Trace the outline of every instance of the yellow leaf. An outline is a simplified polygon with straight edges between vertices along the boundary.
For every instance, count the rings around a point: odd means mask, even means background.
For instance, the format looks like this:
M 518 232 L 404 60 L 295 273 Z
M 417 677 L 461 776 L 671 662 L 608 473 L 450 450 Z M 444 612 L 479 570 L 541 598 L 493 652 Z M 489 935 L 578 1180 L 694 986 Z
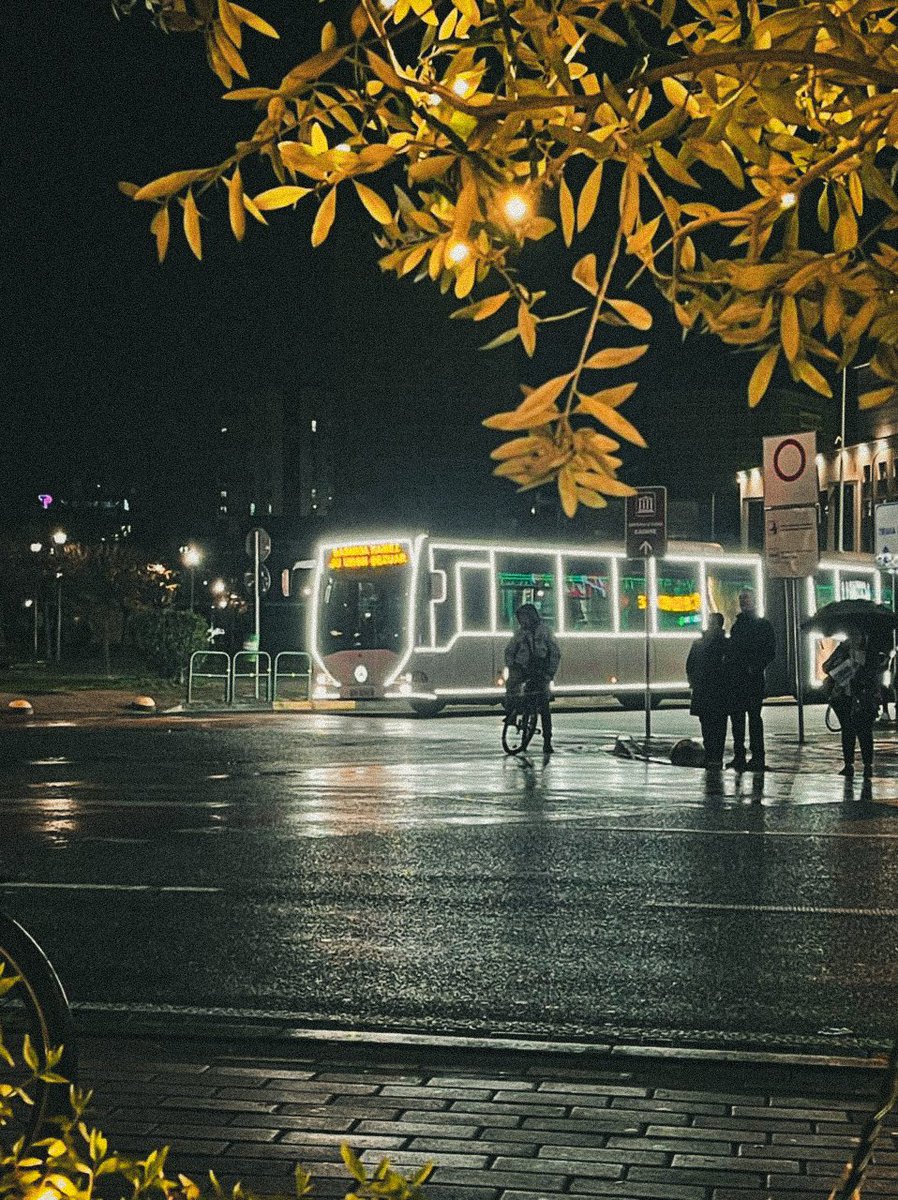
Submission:
M 642 356 L 648 350 L 648 344 L 626 348 L 610 348 L 602 350 L 591 356 L 584 364 L 584 368 L 597 369 L 610 369 L 630 364 Z
M 368 28 L 368 17 L 363 4 L 359 4 L 354 10 L 350 22 L 350 27 L 354 37 L 359 40 L 364 36 Z
M 209 64 L 224 86 L 230 89 L 233 82 L 233 72 L 225 57 L 223 56 L 216 39 L 214 27 L 210 26 L 206 28 L 205 42 Z
M 592 294 L 596 295 L 598 291 L 598 284 L 596 270 L 596 255 L 591 253 L 582 257 L 575 266 L 572 273 L 573 280 Z
M 249 87 L 232 90 L 223 94 L 221 98 L 227 100 L 247 101 L 264 99 L 267 100 L 277 95 L 272 89 L 264 87 Z
M 533 356 L 536 344 L 536 324 L 535 319 L 526 304 L 520 303 L 518 311 L 517 325 L 522 344 L 529 357 Z
M 359 197 L 369 214 L 382 225 L 390 225 L 394 219 L 387 202 L 372 189 L 353 179 L 353 183 Z
M 686 186 L 697 188 L 701 186 L 681 163 L 668 151 L 659 145 L 652 148 L 652 152 L 661 168 L 669 177 Z
M 860 176 L 857 171 L 852 171 L 848 177 L 848 188 L 849 194 L 855 213 L 859 216 L 863 215 L 864 201 L 864 194 Z
M 780 333 L 782 345 L 787 358 L 791 363 L 795 360 L 798 354 L 800 346 L 800 329 L 797 305 L 794 296 L 785 296 L 782 302 L 780 322 Z
M 184 206 L 183 225 L 186 239 L 193 253 L 199 261 L 202 257 L 202 251 L 199 213 L 193 195 L 192 190 L 188 190 Z
M 522 413 L 518 410 L 496 414 L 486 419 L 481 423 L 486 427 L 506 431 L 523 431 L 533 427 L 531 419 L 527 413 Z M 561 414 L 556 411 L 550 417 L 554 419 Z
M 573 238 L 575 218 L 574 206 L 571 192 L 562 174 L 559 185 L 559 206 L 562 230 L 563 235 L 566 246 L 570 246 Z
M 327 237 L 334 221 L 336 205 L 336 185 L 328 191 L 318 210 L 313 225 L 311 240 L 312 245 L 316 247 L 323 243 Z
M 504 460 L 533 453 L 540 449 L 550 445 L 547 439 L 534 436 L 527 436 L 513 439 L 496 448 L 491 452 L 490 457 L 495 460 Z
M 481 321 L 486 319 L 498 312 L 510 296 L 510 292 L 506 291 L 485 299 L 481 301 L 475 314 L 473 319 L 476 321 Z
M 577 478 L 579 484 L 612 496 L 624 497 L 635 494 L 636 489 L 606 472 L 580 473 Z
M 476 280 L 477 262 L 476 258 L 470 256 L 458 273 L 455 284 L 454 291 L 456 298 L 462 299 L 470 293 Z
M 885 403 L 896 395 L 896 386 L 891 386 L 862 393 L 859 397 L 859 405 L 860 409 L 864 410 L 878 407 Z
M 218 0 L 218 9 L 219 19 L 227 35 L 239 50 L 242 40 L 241 24 L 231 5 L 229 0 Z
M 213 22 L 213 32 L 216 43 L 222 56 L 232 70 L 243 78 L 249 78 L 249 73 L 241 56 L 220 22 Z
M 254 197 L 254 204 L 260 212 L 269 211 L 284 208 L 296 203 L 311 192 L 312 188 L 290 185 L 285 185 L 266 190 Z
M 826 185 L 824 185 L 818 200 L 817 209 L 817 216 L 819 225 L 824 232 L 828 232 L 830 227 L 830 209 L 828 197 L 828 190 Z
M 592 395 L 579 397 L 583 401 L 587 400 L 594 401 L 607 405 L 612 408 L 617 408 L 627 399 L 631 396 L 638 386 L 636 381 L 613 388 L 603 389 Z
M 639 176 L 631 161 L 626 166 L 621 186 L 620 201 L 621 230 L 626 237 L 632 234 L 639 219 L 640 211 L 639 182 Z
M 858 241 L 858 229 L 856 219 L 851 209 L 846 206 L 837 219 L 833 235 L 833 245 L 837 252 L 846 252 L 855 248 Z
M 244 193 L 242 198 L 245 209 L 260 223 L 264 225 L 268 224 L 267 220 L 251 198 Z
M 652 314 L 642 306 L 632 301 L 608 299 L 607 303 L 630 325 L 642 331 L 648 330 L 652 325 Z
M 138 185 L 124 181 L 119 181 L 117 185 L 119 191 L 126 196 L 133 199 L 139 190 L 140 190 Z
M 637 256 L 648 249 L 659 227 L 661 219 L 660 214 L 647 223 L 639 227 L 633 235 L 627 239 L 627 252 Z
M 840 289 L 834 284 L 825 289 L 822 314 L 823 318 L 824 331 L 829 339 L 833 339 L 840 328 L 845 315 Z
M 662 88 L 667 99 L 672 106 L 678 108 L 684 108 L 690 117 L 699 117 L 701 113 L 701 108 L 696 98 L 689 93 L 687 89 L 680 81 L 671 77 L 667 77 L 662 80 Z
M 170 232 L 170 224 L 169 211 L 167 205 L 160 208 L 154 216 L 150 225 L 150 229 L 156 240 L 158 260 L 161 264 L 164 259 L 168 248 Z
M 565 466 L 558 475 L 558 489 L 563 511 L 569 519 L 575 515 L 578 504 L 577 488 L 571 470 Z
M 369 65 L 379 80 L 392 90 L 403 91 L 405 87 L 405 82 L 388 63 L 370 50 L 365 50 Z
M 443 175 L 456 161 L 456 155 L 432 155 L 412 163 L 408 168 L 407 174 L 410 182 L 417 183 L 425 182 Z
M 646 448 L 646 442 L 640 433 L 631 423 L 612 407 L 593 398 L 589 397 L 581 399 L 575 411 L 579 413 L 584 413 L 596 419 L 620 437 L 642 448 Z
M 327 51 L 333 49 L 337 43 L 337 31 L 334 22 L 329 20 L 322 28 L 320 45 L 322 51 Z
M 175 172 L 159 178 L 138 189 L 133 198 L 137 201 L 151 200 L 172 195 L 188 185 L 198 180 L 208 178 L 210 172 L 206 169 Z
M 607 501 L 600 495 L 596 492 L 578 485 L 577 488 L 577 495 L 578 501 L 588 507 L 595 508 L 601 508 L 607 506 Z
M 815 391 L 827 397 L 832 397 L 831 387 L 821 372 L 805 359 L 801 359 L 796 365 L 797 373 L 800 379 Z
M 228 185 L 229 217 L 233 234 L 238 241 L 242 241 L 245 235 L 246 223 L 246 210 L 243 203 L 243 191 L 241 174 L 238 166 L 236 167 Z
M 540 385 L 528 394 L 517 410 L 523 415 L 533 416 L 555 402 L 572 377 L 573 371 L 559 376 L 554 377 Z M 538 424 L 537 420 L 532 423 Z
M 679 259 L 680 267 L 684 270 L 689 271 L 693 270 L 696 264 L 696 252 L 695 245 L 691 237 L 684 237 L 680 246 Z
M 587 179 L 580 193 L 577 205 L 576 222 L 578 231 L 582 231 L 588 224 L 594 213 L 600 190 L 603 170 L 603 164 L 599 163 L 593 170 Z
M 754 369 L 749 383 L 748 392 L 749 406 L 755 408 L 765 394 L 770 382 L 779 353 L 779 346 L 775 346 L 766 352 L 758 362 Z
M 240 21 L 256 31 L 268 37 L 278 39 L 279 35 L 275 29 L 268 23 L 254 13 L 232 2 L 231 7 L 233 13 Z

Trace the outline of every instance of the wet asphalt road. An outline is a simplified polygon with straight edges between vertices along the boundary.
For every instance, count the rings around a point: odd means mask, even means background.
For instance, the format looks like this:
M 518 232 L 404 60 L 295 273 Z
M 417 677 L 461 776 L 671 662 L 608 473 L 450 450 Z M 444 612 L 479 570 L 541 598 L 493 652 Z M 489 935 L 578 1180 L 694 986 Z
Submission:
M 880 743 L 882 774 L 868 795 L 836 778 L 835 740 L 822 732 L 822 709 L 809 710 L 810 745 L 798 759 L 793 748 L 794 709 L 769 712 L 774 773 L 706 783 L 704 772 L 616 759 L 607 752 L 614 730 L 640 730 L 641 714 L 559 712 L 554 760 L 502 758 L 495 715 L 452 716 L 430 721 L 395 716 L 283 715 L 221 720 L 158 719 L 83 726 L 59 725 L 0 729 L 0 878 L 7 881 L 6 906 L 43 941 L 77 1003 L 289 1014 L 296 1019 L 447 1031 L 523 1032 L 557 1037 L 755 1035 L 816 1040 L 837 1029 L 880 1040 L 890 1035 L 898 1013 L 898 744 Z M 654 713 L 656 732 L 695 731 L 685 710 Z

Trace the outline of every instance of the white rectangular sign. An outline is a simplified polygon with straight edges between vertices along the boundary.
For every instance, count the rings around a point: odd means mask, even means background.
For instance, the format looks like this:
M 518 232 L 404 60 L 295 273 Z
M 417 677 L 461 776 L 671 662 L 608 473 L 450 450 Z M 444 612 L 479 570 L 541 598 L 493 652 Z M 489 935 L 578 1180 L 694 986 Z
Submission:
M 817 567 L 819 557 L 818 546 L 817 507 L 804 506 L 795 508 L 783 508 L 765 511 L 765 554 L 769 576 L 776 578 L 803 578 L 813 575 Z
M 764 508 L 816 506 L 819 501 L 819 486 L 816 459 L 816 434 L 812 432 L 763 438 L 764 489 Z
M 878 564 L 886 568 L 898 567 L 898 503 L 887 503 L 876 506 L 875 513 L 875 557 Z

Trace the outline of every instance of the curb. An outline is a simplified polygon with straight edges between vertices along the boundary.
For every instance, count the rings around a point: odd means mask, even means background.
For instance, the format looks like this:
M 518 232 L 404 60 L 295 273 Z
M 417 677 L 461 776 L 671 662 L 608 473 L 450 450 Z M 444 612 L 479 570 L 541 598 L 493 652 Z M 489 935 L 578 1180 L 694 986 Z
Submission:
M 875 1044 L 839 1047 L 837 1052 L 707 1046 L 627 1042 L 612 1038 L 594 1042 L 503 1036 L 484 1036 L 407 1031 L 305 1026 L 274 1020 L 241 1020 L 237 1017 L 166 1012 L 150 1013 L 77 1003 L 72 1006 L 78 1037 L 134 1037 L 156 1040 L 238 1042 L 279 1044 L 295 1050 L 305 1043 L 327 1049 L 373 1051 L 392 1048 L 421 1053 L 447 1054 L 468 1052 L 584 1061 L 592 1059 L 623 1066 L 630 1060 L 645 1066 L 651 1060 L 668 1065 L 679 1063 L 720 1067 L 847 1070 L 869 1073 L 885 1070 L 888 1048 Z

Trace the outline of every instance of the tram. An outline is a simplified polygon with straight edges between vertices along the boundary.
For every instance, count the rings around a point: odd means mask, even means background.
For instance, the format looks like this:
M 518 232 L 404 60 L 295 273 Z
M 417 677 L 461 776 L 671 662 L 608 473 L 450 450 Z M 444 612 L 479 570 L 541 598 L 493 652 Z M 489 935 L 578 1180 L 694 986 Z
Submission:
M 420 533 L 355 537 L 325 542 L 317 546 L 308 637 L 314 664 L 313 697 L 319 699 L 402 700 L 422 715 L 434 715 L 449 703 L 499 702 L 504 694 L 504 648 L 513 628 L 515 610 L 526 601 L 535 605 L 562 645 L 562 662 L 552 688 L 556 696 L 612 696 L 629 709 L 643 706 L 647 621 L 652 702 L 689 695 L 684 666 L 690 644 L 700 633 L 712 612 L 722 612 L 728 630 L 738 612 L 738 594 L 746 588 L 755 592 L 758 613 L 774 621 L 779 653 L 767 676 L 770 694 L 790 695 L 794 690 L 794 649 L 788 636 L 782 581 L 767 579 L 761 555 L 726 552 L 717 545 L 671 541 L 664 559 L 628 560 L 622 546 L 523 544 L 443 540 Z M 868 556 L 842 554 L 823 557 L 816 574 L 799 589 L 802 619 L 835 598 L 885 599 L 882 575 Z M 829 650 L 815 635 L 801 647 L 806 686 L 811 694 L 824 682 L 820 666 Z

